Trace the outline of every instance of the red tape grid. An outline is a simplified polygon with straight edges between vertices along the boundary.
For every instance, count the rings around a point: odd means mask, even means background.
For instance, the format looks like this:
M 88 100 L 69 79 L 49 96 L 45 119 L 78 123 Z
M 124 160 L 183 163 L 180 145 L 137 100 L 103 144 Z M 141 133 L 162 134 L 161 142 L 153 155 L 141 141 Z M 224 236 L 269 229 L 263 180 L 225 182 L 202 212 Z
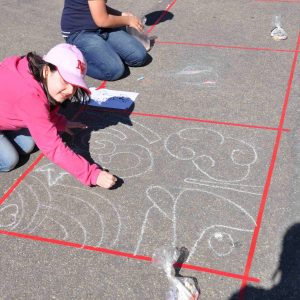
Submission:
M 255 228 L 253 235 L 244 272 L 244 278 L 243 278 L 239 295 L 239 300 L 244 300 L 246 292 L 245 288 L 247 284 L 247 278 L 249 275 L 254 255 L 258 237 L 260 230 L 263 217 L 264 213 L 264 210 L 268 195 L 268 193 L 274 169 L 281 137 L 289 99 L 290 94 L 294 75 L 298 57 L 299 46 L 300 42 L 300 34 L 299 32 L 294 56 L 287 87 L 280 120 L 278 130 L 274 147 L 265 185 L 259 210 L 256 222 L 257 226 Z
M 208 44 L 201 43 L 183 42 L 165 41 L 161 41 L 157 40 L 156 43 L 160 44 L 175 45 L 181 45 L 197 47 L 208 47 L 226 49 L 237 49 L 242 50 L 257 51 L 261 51 L 280 52 L 285 52 L 289 53 L 289 52 L 293 53 L 299 50 L 280 49 L 264 48 L 254 47 L 250 47 L 237 45 L 237 46 L 232 45 L 228 45 Z
M 110 249 L 91 246 L 70 242 L 42 237 L 25 234 L 14 232 L 0 230 L 0 234 L 10 236 L 42 242 L 59 245 L 65 246 L 73 248 L 78 248 L 91 251 L 104 253 L 106 254 L 113 255 L 121 257 L 125 257 L 136 260 L 152 262 L 152 258 L 147 256 L 138 255 L 134 255 L 134 254 Z M 187 264 L 177 264 L 182 268 L 194 270 L 200 272 L 204 272 L 236 279 L 243 279 L 242 275 L 226 272 L 221 271 Z M 246 279 L 249 281 L 258 283 L 260 279 L 250 277 Z
M 241 127 L 255 129 L 269 130 L 278 131 L 279 129 L 275 127 L 264 126 L 258 125 L 242 124 L 240 123 L 226 122 L 211 120 L 200 119 L 181 116 L 167 115 L 157 114 L 138 112 L 132 112 L 114 109 L 110 109 L 98 107 L 89 107 L 89 110 L 94 110 L 104 112 L 115 113 L 119 114 L 132 115 L 147 117 L 157 118 L 170 119 L 193 122 L 206 123 L 220 125 L 236 127 Z M 284 128 L 280 130 L 284 131 L 282 132 L 290 132 L 290 128 Z
M 0 201 L 0 207 L 3 203 L 10 195 L 16 188 L 24 179 L 33 169 L 40 161 L 44 156 L 43 154 L 40 154 L 38 157 L 29 167 L 17 180 L 9 189 L 1 198 Z
M 181 120 L 198 122 L 202 122 L 232 126 L 237 126 L 270 130 L 278 130 L 276 141 L 266 184 L 260 208 L 260 212 L 257 218 L 257 226 L 253 235 L 252 241 L 250 249 L 244 274 L 242 275 L 216 270 L 185 264 L 182 265 L 183 268 L 194 270 L 237 279 L 242 280 L 242 287 L 244 287 L 247 282 L 259 282 L 258 278 L 248 277 L 254 253 L 255 248 L 263 213 L 263 211 L 267 196 L 268 188 L 270 184 L 271 178 L 277 154 L 281 133 L 285 131 L 290 131 L 287 129 L 283 129 L 283 123 L 292 82 L 294 72 L 299 49 L 299 37 L 298 39 L 297 50 L 280 50 L 265 48 L 255 48 L 239 46 L 226 46 L 210 44 L 177 43 L 169 42 L 159 42 L 162 44 L 181 44 L 191 46 L 213 47 L 234 49 L 263 51 L 286 52 L 294 52 L 294 61 L 287 91 L 279 128 L 275 128 L 264 126 L 260 126 L 222 122 L 189 118 L 174 116 L 140 113 L 134 112 L 133 115 L 147 116 L 150 117 L 174 119 Z M 152 259 L 146 256 L 136 255 L 129 253 L 113 250 L 84 245 L 63 241 L 13 232 L 9 232 L 0 230 L 0 234 L 21 238 L 60 245 L 76 248 L 81 248 L 87 250 L 100 252 L 113 255 L 126 257 L 150 262 Z M 21 176 L 17 181 L 3 196 L 0 200 L 0 205 L 5 201 L 14 190 L 39 162 L 43 157 L 42 153 L 36 160 Z M 149 31 L 150 32 L 163 16 L 168 12 L 166 11 Z M 104 88 L 106 84 L 105 80 L 98 88 Z M 167 8 L 168 10 L 174 5 L 176 1 L 174 1 Z
M 97 90 L 105 88 L 106 86 L 107 81 L 103 81 L 96 89 Z
M 269 2 L 280 3 L 284 2 L 293 3 L 299 3 L 300 5 L 300 0 L 256 0 L 256 2 Z
M 131 114 L 134 115 L 150 117 L 158 118 L 173 119 L 185 121 L 196 122 L 213 124 L 220 125 L 236 127 L 243 127 L 255 129 L 272 130 L 277 131 L 278 129 L 279 128 L 264 126 L 256 125 L 244 124 L 228 122 L 217 121 L 213 120 L 207 120 L 203 119 L 191 118 L 179 116 L 165 115 L 136 112 L 132 112 Z M 289 129 L 280 129 L 285 132 L 289 132 L 291 130 Z

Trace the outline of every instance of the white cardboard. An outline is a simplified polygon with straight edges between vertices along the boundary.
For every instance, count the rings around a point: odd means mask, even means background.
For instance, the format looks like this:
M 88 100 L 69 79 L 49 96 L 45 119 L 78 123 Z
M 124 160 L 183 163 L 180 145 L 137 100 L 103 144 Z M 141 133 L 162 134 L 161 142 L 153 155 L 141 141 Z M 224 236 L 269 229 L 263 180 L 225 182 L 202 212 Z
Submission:
M 91 87 L 90 89 L 91 93 L 90 98 L 91 96 L 91 100 L 89 101 L 88 105 L 100 107 L 119 109 L 128 109 L 133 103 L 139 94 L 134 92 L 121 91 L 105 89 L 98 89 L 98 91 L 95 87 Z

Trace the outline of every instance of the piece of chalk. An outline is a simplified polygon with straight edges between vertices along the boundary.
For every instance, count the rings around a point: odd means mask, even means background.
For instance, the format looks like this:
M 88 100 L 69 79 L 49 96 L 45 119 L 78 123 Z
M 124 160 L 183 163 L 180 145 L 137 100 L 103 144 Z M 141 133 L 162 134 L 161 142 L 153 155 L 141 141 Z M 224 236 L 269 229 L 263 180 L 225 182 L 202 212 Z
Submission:
M 143 80 L 144 78 L 144 76 L 142 76 L 137 79 L 138 80 Z

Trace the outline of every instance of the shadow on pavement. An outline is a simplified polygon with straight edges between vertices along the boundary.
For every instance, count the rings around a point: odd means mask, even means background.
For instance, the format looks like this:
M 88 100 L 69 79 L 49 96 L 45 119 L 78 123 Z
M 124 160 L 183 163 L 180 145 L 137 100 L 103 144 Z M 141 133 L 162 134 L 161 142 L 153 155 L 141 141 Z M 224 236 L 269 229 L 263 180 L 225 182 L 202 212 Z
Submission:
M 284 237 L 282 245 L 282 250 L 278 267 L 277 268 L 272 277 L 273 282 L 278 281 L 271 289 L 265 289 L 248 285 L 241 293 L 245 293 L 244 300 L 296 300 L 300 299 L 300 281 L 298 282 L 300 275 L 300 223 L 296 223 L 288 229 Z M 237 292 L 228 300 L 239 300 L 239 292 Z

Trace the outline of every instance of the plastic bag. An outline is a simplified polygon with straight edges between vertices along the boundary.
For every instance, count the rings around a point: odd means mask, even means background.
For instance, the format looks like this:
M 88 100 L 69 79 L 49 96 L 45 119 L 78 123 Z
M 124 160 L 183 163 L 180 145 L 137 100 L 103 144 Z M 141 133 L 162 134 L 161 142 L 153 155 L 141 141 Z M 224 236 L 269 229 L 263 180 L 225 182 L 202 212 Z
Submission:
M 280 40 L 284 40 L 288 38 L 287 34 L 283 28 L 281 26 L 281 16 L 279 15 L 275 15 L 273 19 L 273 26 L 275 26 L 271 32 L 271 36 L 274 40 L 278 41 Z
M 194 282 L 191 278 L 181 277 L 172 277 L 171 279 L 171 283 L 172 285 L 166 296 L 166 300 L 197 300 L 199 297 L 199 293 L 195 286 Z
M 151 48 L 151 41 L 146 31 L 140 32 L 134 28 L 132 27 L 127 26 L 126 29 L 127 32 L 138 40 L 145 48 L 148 52 Z M 144 17 L 143 16 L 142 21 L 142 22 L 145 27 L 146 22 L 146 18 Z
M 157 249 L 153 255 L 153 264 L 160 269 L 163 269 L 166 274 L 168 279 L 170 283 L 170 288 L 166 295 L 166 300 L 197 300 L 199 297 L 199 293 L 196 287 L 194 282 L 191 278 L 185 277 L 176 277 L 172 274 L 173 266 L 176 262 L 179 256 L 179 250 L 172 248 L 165 247 L 163 248 Z

